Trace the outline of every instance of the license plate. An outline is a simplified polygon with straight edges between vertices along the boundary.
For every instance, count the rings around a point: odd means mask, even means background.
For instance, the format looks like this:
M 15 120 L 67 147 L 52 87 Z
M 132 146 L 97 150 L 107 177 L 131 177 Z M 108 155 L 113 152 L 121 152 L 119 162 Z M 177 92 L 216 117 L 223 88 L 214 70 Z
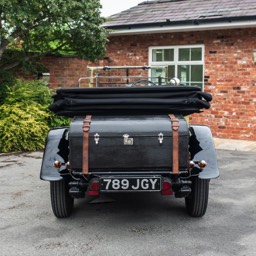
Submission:
M 100 179 L 100 190 L 103 191 L 107 192 L 124 191 L 122 192 L 136 191 L 140 192 L 145 191 L 161 191 L 161 177 L 105 177 Z

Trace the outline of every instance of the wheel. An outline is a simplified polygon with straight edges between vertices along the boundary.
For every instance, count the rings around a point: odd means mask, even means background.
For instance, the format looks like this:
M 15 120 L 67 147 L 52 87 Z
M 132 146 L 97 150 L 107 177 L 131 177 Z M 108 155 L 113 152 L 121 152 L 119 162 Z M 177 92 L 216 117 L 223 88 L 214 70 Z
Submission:
M 191 192 L 185 199 L 186 208 L 189 215 L 193 217 L 201 217 L 205 214 L 207 207 L 208 203 L 209 187 L 209 180 L 204 179 L 200 179 L 197 177 L 192 180 L 192 188 L 191 186 L 192 191 Z
M 68 186 L 67 182 L 63 179 L 64 180 L 56 181 L 52 181 L 51 180 L 50 185 L 51 203 L 53 212 L 56 217 L 61 218 L 65 218 L 70 216 L 72 212 L 74 203 L 74 198 L 71 197 L 68 192 Z

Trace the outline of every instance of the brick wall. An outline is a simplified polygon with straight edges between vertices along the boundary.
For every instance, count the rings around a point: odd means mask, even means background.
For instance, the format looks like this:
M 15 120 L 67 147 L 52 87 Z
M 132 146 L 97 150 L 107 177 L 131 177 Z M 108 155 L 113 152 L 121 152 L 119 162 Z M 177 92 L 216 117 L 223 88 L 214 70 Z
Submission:
M 96 65 L 148 65 L 148 47 L 153 46 L 161 46 L 182 45 L 205 44 L 205 91 L 210 92 L 213 96 L 212 108 L 201 114 L 196 114 L 190 117 L 191 123 L 206 124 L 210 126 L 215 137 L 226 138 L 252 140 L 256 140 L 256 65 L 253 61 L 253 50 L 256 49 L 256 29 L 240 29 L 236 30 L 226 30 L 197 32 L 154 34 L 130 36 L 119 36 L 111 37 L 107 49 L 106 55 L 107 59 L 95 64 Z M 51 79 L 51 86 L 76 86 L 78 78 L 86 74 L 86 65 L 94 65 L 86 61 L 73 58 L 57 58 L 47 57 L 44 62 L 50 67 Z M 143 75 L 143 71 L 139 71 L 139 75 Z

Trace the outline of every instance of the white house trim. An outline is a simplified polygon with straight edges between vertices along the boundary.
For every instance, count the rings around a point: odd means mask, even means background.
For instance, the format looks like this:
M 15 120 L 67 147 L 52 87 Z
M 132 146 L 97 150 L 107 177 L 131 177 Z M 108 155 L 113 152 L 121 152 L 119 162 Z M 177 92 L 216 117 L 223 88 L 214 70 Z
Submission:
M 143 34 L 162 33 L 183 32 L 195 31 L 216 30 L 225 29 L 246 28 L 251 28 L 256 27 L 256 21 L 244 21 L 242 22 L 220 23 L 192 25 L 167 26 L 157 27 L 148 27 L 138 28 L 124 29 L 110 30 L 110 36 L 128 35 Z

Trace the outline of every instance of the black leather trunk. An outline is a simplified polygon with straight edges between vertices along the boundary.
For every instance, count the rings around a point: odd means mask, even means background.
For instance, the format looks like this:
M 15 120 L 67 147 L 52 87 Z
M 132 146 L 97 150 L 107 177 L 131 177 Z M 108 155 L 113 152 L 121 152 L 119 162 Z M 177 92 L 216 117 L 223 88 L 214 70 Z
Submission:
M 172 136 L 173 132 L 170 118 L 166 115 L 162 115 L 152 116 L 149 115 L 145 116 L 92 116 L 92 120 L 90 129 L 89 148 L 89 172 L 120 171 L 152 171 L 156 170 L 171 171 L 173 162 L 172 155 L 173 141 Z M 70 165 L 73 170 L 82 170 L 83 135 L 82 129 L 84 117 L 75 117 L 70 126 L 69 135 L 70 157 Z M 177 116 L 179 119 L 179 164 L 180 170 L 184 170 L 188 167 L 189 157 L 188 149 L 189 137 L 188 125 L 185 119 L 181 116 Z

